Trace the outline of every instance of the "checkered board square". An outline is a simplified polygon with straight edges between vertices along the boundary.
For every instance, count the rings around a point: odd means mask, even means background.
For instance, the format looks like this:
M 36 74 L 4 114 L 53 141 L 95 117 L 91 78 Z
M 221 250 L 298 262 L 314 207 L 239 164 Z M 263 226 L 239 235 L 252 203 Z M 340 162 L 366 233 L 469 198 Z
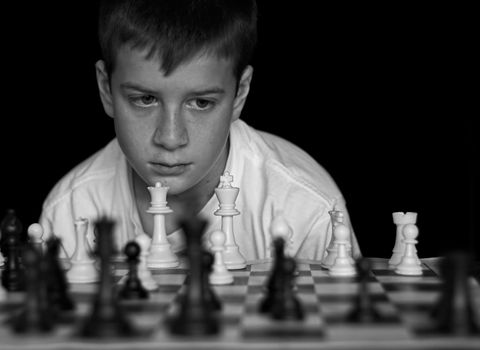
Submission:
M 175 336 L 169 333 L 165 323 L 169 316 L 177 311 L 177 297 L 185 291 L 185 282 L 188 271 L 185 267 L 152 271 L 153 278 L 159 283 L 159 290 L 151 293 L 147 300 L 131 301 L 121 301 L 126 313 L 136 327 L 151 330 L 143 338 L 123 339 L 93 340 L 80 339 L 75 332 L 91 310 L 93 298 L 97 289 L 97 284 L 70 284 L 70 291 L 76 303 L 75 315 L 70 322 L 57 325 L 52 333 L 45 335 L 32 334 L 22 335 L 15 334 L 4 323 L 0 330 L 0 349 L 58 349 L 62 348 L 75 349 L 192 349 L 196 348 L 223 349 L 277 349 L 281 348 L 298 349 L 335 348 L 355 349 L 374 348 L 471 349 L 480 349 L 480 336 L 453 337 L 443 334 L 431 334 L 424 331 L 432 325 L 431 310 L 436 303 L 442 290 L 442 282 L 436 272 L 436 265 L 430 262 L 423 262 L 423 276 L 402 276 L 389 269 L 386 259 L 371 259 L 373 267 L 368 282 L 368 288 L 374 304 L 382 318 L 382 322 L 366 323 L 356 323 L 348 321 L 347 316 L 354 306 L 358 291 L 358 281 L 354 278 L 329 276 L 328 271 L 313 262 L 298 261 L 295 292 L 304 309 L 305 317 L 303 321 L 274 321 L 267 315 L 258 313 L 259 302 L 266 292 L 265 286 L 272 267 L 271 262 L 254 262 L 244 269 L 231 271 L 235 277 L 232 285 L 211 286 L 223 305 L 219 315 L 221 331 L 218 335 L 206 337 L 193 337 Z M 22 304 L 22 296 L 18 293 L 9 293 L 5 299 L 0 301 L 0 322 L 4 322 Z M 478 280 L 473 278 L 469 281 L 477 319 L 480 323 L 480 286 Z M 115 277 L 117 281 L 126 273 L 126 265 L 116 262 Z

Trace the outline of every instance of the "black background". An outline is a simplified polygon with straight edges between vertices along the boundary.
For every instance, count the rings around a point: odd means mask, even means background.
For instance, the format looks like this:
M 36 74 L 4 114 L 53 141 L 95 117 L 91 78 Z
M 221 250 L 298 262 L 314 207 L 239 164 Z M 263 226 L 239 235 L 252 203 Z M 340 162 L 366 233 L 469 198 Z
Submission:
M 394 211 L 417 211 L 420 233 L 417 247 L 420 257 L 437 256 L 452 248 L 467 248 L 478 257 L 480 253 L 480 239 L 475 215 L 478 211 L 478 174 L 475 170 L 479 132 L 472 120 L 477 116 L 478 85 L 475 49 L 478 44 L 472 8 L 433 3 L 343 3 L 335 5 L 303 1 L 293 3 L 259 0 L 259 45 L 254 62 L 255 74 L 243 119 L 256 128 L 277 134 L 297 144 L 308 152 L 332 174 L 346 198 L 354 227 L 364 255 L 390 257 L 396 232 L 390 215 Z M 43 200 L 51 188 L 67 171 L 114 138 L 112 121 L 104 113 L 97 94 L 94 65 L 99 56 L 96 35 L 96 1 L 58 2 L 2 5 L 2 86 L 0 211 L 15 208 L 25 227 L 38 219 Z

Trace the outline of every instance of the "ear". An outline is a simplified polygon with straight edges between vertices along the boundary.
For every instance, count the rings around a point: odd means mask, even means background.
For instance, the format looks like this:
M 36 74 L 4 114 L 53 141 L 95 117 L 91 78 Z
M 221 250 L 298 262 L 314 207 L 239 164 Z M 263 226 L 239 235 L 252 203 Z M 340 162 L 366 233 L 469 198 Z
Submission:
M 106 114 L 111 117 L 114 118 L 112 97 L 109 77 L 105 67 L 105 64 L 103 60 L 98 60 L 95 65 L 96 71 L 96 75 L 97 83 L 100 95 L 100 98 L 104 108 Z
M 250 84 L 252 79 L 253 73 L 253 67 L 249 65 L 244 70 L 241 77 L 238 87 L 237 93 L 234 101 L 233 110 L 233 116 L 232 121 L 237 120 L 240 116 L 247 98 L 250 88 Z

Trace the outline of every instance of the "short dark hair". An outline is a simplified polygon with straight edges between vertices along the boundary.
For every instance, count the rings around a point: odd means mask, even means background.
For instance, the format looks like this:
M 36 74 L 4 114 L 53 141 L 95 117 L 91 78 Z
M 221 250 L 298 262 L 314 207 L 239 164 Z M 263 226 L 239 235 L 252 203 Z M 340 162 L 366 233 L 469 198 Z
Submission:
M 98 36 L 102 55 L 106 65 L 107 72 L 111 74 L 115 67 L 115 55 L 120 47 L 127 44 L 136 49 L 143 50 L 148 50 L 147 58 L 151 58 L 157 55 L 161 62 L 161 68 L 166 76 L 187 60 L 202 52 L 216 55 L 220 58 L 232 59 L 234 63 L 234 75 L 238 80 L 245 67 L 251 62 L 257 39 L 257 8 L 255 0 L 101 0 L 99 10 Z

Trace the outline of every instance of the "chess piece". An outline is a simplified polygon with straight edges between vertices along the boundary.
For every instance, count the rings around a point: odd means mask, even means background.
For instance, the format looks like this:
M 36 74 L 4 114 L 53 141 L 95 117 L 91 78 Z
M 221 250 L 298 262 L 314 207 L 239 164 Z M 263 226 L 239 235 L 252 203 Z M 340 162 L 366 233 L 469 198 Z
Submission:
M 220 300 L 213 289 L 210 284 L 209 277 L 213 273 L 214 258 L 213 254 L 202 247 L 203 255 L 203 259 L 202 263 L 204 273 L 202 275 L 203 279 L 202 284 L 204 291 L 205 302 L 210 305 L 208 308 L 210 310 L 217 311 L 222 309 L 222 305 Z
M 340 223 L 336 225 L 334 232 L 334 243 L 337 247 L 338 251 L 335 260 L 329 270 L 329 275 L 335 277 L 339 277 L 356 276 L 356 270 L 349 257 L 347 251 L 347 245 L 349 240 L 350 234 L 350 229 L 344 224 Z
M 5 259 L 1 249 L 0 250 L 0 267 L 2 267 L 5 263 Z M 0 243 L 1 241 L 3 245 L 3 241 L 1 229 L 0 230 Z
M 21 245 L 28 242 L 28 238 L 26 234 L 23 230 L 23 225 L 16 213 L 15 209 L 8 209 L 6 214 L 3 218 L 0 224 L 0 230 L 2 233 L 2 237 L 9 232 L 15 234 L 19 237 L 19 241 Z M 3 250 L 3 243 L 4 242 L 0 241 L 0 250 L 5 256 L 6 254 Z
M 285 254 L 290 255 L 290 248 L 292 243 L 293 231 L 286 220 L 281 212 L 277 212 L 271 223 L 270 228 L 270 233 L 272 238 L 272 242 L 275 237 L 283 237 L 285 244 Z
M 1 283 L 0 284 L 0 302 L 3 302 L 7 300 L 8 293 L 6 289 L 5 289 Z
M 52 312 L 47 295 L 45 279 L 46 277 L 45 265 L 42 261 L 42 257 L 37 249 L 30 244 L 27 244 L 22 253 L 22 260 L 25 267 L 26 293 L 24 300 L 24 304 L 20 311 L 13 316 L 9 321 L 15 333 L 40 332 L 48 332 L 52 330 L 54 325 Z
M 436 303 L 432 313 L 432 318 L 434 325 L 434 331 L 444 334 L 459 335 L 464 336 L 469 335 L 480 334 L 480 326 L 475 318 L 474 304 L 468 279 L 472 262 L 471 257 L 468 253 L 461 251 L 452 251 L 446 255 L 441 267 L 441 274 L 443 282 L 443 287 L 438 302 Z
M 273 239 L 274 255 L 274 263 L 267 282 L 266 289 L 266 294 L 259 302 L 259 313 L 269 314 L 274 320 L 298 320 L 303 319 L 304 315 L 303 309 L 301 304 L 294 292 L 294 283 L 296 267 L 296 263 L 293 257 L 285 256 L 285 238 L 282 236 L 278 236 Z
M 335 209 L 330 211 L 329 210 L 329 214 L 331 219 L 331 228 L 332 226 L 330 242 L 326 249 L 327 255 L 322 259 L 321 266 L 328 269 L 332 266 L 337 256 L 338 249 L 335 243 L 334 235 L 335 227 L 340 223 L 344 223 L 344 213 L 341 211 Z
M 157 182 L 154 187 L 150 186 L 148 187 L 151 197 L 151 205 L 147 212 L 153 215 L 154 223 L 154 227 L 152 235 L 152 239 L 150 249 L 147 258 L 147 266 L 151 268 L 169 268 L 176 267 L 180 264 L 178 258 L 171 248 L 170 244 L 167 239 L 167 234 L 165 228 L 165 215 L 173 212 L 167 205 L 166 197 L 169 187 L 164 186 L 159 182 Z
M 66 274 L 67 280 L 71 283 L 91 283 L 99 281 L 99 273 L 96 267 L 96 260 L 89 254 L 89 250 L 86 239 L 88 226 L 88 220 L 85 218 L 80 218 L 74 221 L 75 231 L 75 237 L 76 243 L 75 250 L 70 260 L 71 267 L 69 269 Z
M 353 308 L 346 318 L 351 322 L 366 323 L 371 323 L 380 321 L 381 319 L 380 315 L 374 305 L 369 291 L 368 284 L 371 268 L 371 262 L 366 258 L 361 258 L 356 262 L 357 274 L 358 290 Z
M 16 231 L 14 226 L 7 225 L 2 228 L 3 250 L 5 254 L 6 262 L 1 277 L 2 286 L 8 291 L 12 292 L 17 291 L 25 291 L 24 268 L 20 260 L 20 256 L 22 249 L 22 245 L 20 241 L 20 237 Z
M 273 265 L 270 271 L 265 287 L 266 295 L 260 300 L 259 307 L 259 313 L 268 313 L 270 312 L 276 290 L 283 287 L 282 277 L 283 271 L 283 262 L 285 258 L 285 241 L 284 237 L 281 236 L 273 238 L 272 244 L 274 252 L 273 261 Z
M 153 278 L 150 270 L 148 267 L 147 262 L 148 250 L 150 246 L 151 239 L 145 234 L 140 234 L 134 239 L 138 244 L 140 248 L 140 256 L 137 271 L 139 280 L 141 281 L 143 287 L 148 291 L 154 291 L 158 289 L 158 284 Z
M 22 235 L 22 225 L 20 221 L 16 215 L 15 209 L 8 209 L 0 224 L 0 266 L 5 265 L 5 258 L 7 254 L 6 250 L 7 246 L 6 242 L 8 234 L 13 234 L 19 237 Z M 16 240 L 21 244 L 21 238 Z
M 270 313 L 272 318 L 278 320 L 301 320 L 304 318 L 304 314 L 302 306 L 294 291 L 294 277 L 296 269 L 296 263 L 293 257 L 286 256 L 283 261 L 281 270 L 280 279 L 281 287 L 276 289 L 271 307 Z
M 182 220 L 181 225 L 185 234 L 187 247 L 187 256 L 189 264 L 189 273 L 185 293 L 179 300 L 179 305 L 178 313 L 168 319 L 168 325 L 171 333 L 179 335 L 211 335 L 216 334 L 220 331 L 220 326 L 217 313 L 211 298 L 207 293 L 209 286 L 208 282 L 205 256 L 205 252 L 202 248 L 202 238 L 206 225 L 206 221 L 193 217 L 188 220 Z
M 418 227 L 414 224 L 406 224 L 403 228 L 403 237 L 404 235 L 403 243 L 405 247 L 405 252 L 399 264 L 396 266 L 395 271 L 397 274 L 406 275 L 421 275 L 423 274 L 421 266 L 418 263 L 418 258 L 415 247 L 418 241 L 416 239 L 418 235 Z
M 139 245 L 136 241 L 130 241 L 125 245 L 124 249 L 124 253 L 127 258 L 128 268 L 128 272 L 127 277 L 119 292 L 120 298 L 125 299 L 145 299 L 149 297 L 149 293 L 144 287 L 138 275 L 139 256 L 141 252 L 141 249 Z
M 234 280 L 233 276 L 228 270 L 223 260 L 224 243 L 226 238 L 224 232 L 219 230 L 216 230 L 210 233 L 209 239 L 211 244 L 211 249 L 214 255 L 214 260 L 213 267 L 212 271 L 209 276 L 209 281 L 211 284 L 218 285 L 231 284 Z
M 399 212 L 392 213 L 393 221 L 396 226 L 396 238 L 393 250 L 393 253 L 389 261 L 389 267 L 393 269 L 399 264 L 405 252 L 405 246 L 403 242 L 403 229 L 405 225 L 410 224 L 416 224 L 417 218 L 417 212 L 405 212 L 407 213 Z
M 118 336 L 127 337 L 138 335 L 138 331 L 133 326 L 125 315 L 124 311 L 116 297 L 111 266 L 111 260 L 113 253 L 113 240 L 112 236 L 113 232 L 114 222 L 106 218 L 101 218 L 95 223 L 98 233 L 98 237 L 97 248 L 100 261 L 100 279 L 97 292 L 94 298 L 93 306 L 90 314 L 84 321 L 80 329 L 80 335 L 84 337 L 107 338 Z
M 214 215 L 221 216 L 221 230 L 226 234 L 225 249 L 223 253 L 224 262 L 229 270 L 242 269 L 246 267 L 246 261 L 240 251 L 238 246 L 235 241 L 233 229 L 233 217 L 241 213 L 235 208 L 235 202 L 240 189 L 231 185 L 233 178 L 228 171 L 225 171 L 224 175 L 220 177 L 220 185 L 214 190 L 219 202 L 219 209 L 214 212 Z
M 11 234 L 16 236 L 16 242 L 21 246 L 28 241 L 23 237 L 23 226 L 21 222 L 17 216 L 14 209 L 8 209 L 6 214 L 2 220 L 0 224 L 0 230 L 1 234 L 0 239 L 0 252 L 5 259 L 8 253 L 6 249 L 8 246 L 7 242 L 7 237 Z M 20 251 L 17 252 L 20 254 Z
M 283 237 L 274 237 L 272 244 L 274 248 L 274 258 L 273 265 L 271 269 L 265 286 L 266 294 L 260 301 L 259 306 L 259 313 L 270 313 L 272 308 L 274 298 L 277 290 L 285 286 L 282 280 L 283 268 L 283 262 L 285 258 L 285 242 Z
M 38 223 L 33 223 L 28 227 L 27 232 L 29 237 L 29 241 L 39 252 L 43 252 L 43 241 L 42 237 L 44 232 L 43 227 Z
M 60 262 L 59 257 L 61 242 L 58 237 L 52 236 L 46 242 L 46 250 L 43 259 L 45 263 L 47 274 L 46 278 L 48 298 L 53 308 L 59 313 L 71 311 L 75 309 L 75 304 L 69 294 L 69 286 L 63 267 Z M 42 254 L 38 249 L 38 245 L 33 247 Z

